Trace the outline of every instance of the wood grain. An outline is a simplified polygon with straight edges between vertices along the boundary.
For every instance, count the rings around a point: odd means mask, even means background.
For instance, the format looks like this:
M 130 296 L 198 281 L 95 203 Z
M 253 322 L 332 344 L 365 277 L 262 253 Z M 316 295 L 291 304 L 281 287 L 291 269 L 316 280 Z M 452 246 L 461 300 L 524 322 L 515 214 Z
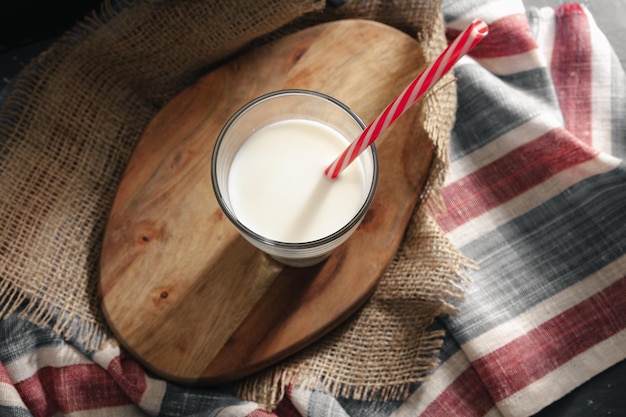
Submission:
M 368 124 L 425 66 L 418 41 L 388 26 L 370 21 L 344 20 L 312 27 L 258 48 L 219 67 L 176 96 L 152 121 L 139 141 L 118 190 L 107 225 L 101 257 L 99 282 L 103 310 L 109 324 L 124 347 L 148 368 L 163 378 L 186 384 L 216 384 L 244 376 L 276 362 L 316 340 L 354 313 L 370 296 L 396 252 L 424 185 L 434 151 L 423 130 L 421 103 L 416 104 L 376 141 L 381 165 L 377 194 L 364 220 L 352 237 L 323 263 L 310 268 L 291 268 L 282 266 L 248 244 L 222 214 L 213 194 L 210 175 L 210 156 L 219 131 L 230 116 L 247 101 L 267 92 L 288 88 L 301 88 L 324 92 L 346 103 Z

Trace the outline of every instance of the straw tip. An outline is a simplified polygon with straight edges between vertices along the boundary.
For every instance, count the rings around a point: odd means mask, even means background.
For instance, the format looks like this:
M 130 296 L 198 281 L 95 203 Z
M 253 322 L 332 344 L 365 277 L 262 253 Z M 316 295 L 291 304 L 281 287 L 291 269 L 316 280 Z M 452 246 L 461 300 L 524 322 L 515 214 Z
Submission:
M 489 30 L 489 28 L 487 24 L 483 21 L 479 19 L 477 19 L 472 22 L 473 29 L 478 33 L 484 36 L 488 34 Z
M 334 164 L 332 164 L 324 170 L 324 176 L 328 177 L 330 179 L 335 179 L 338 175 L 337 171 L 336 169 L 332 169 Z

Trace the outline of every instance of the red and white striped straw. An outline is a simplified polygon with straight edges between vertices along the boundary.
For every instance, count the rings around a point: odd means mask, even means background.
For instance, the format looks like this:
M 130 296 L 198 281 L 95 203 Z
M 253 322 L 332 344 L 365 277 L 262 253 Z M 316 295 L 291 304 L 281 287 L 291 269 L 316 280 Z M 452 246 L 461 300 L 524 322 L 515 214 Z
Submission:
M 450 70 L 453 65 L 479 43 L 488 33 L 488 26 L 480 20 L 475 20 L 448 46 L 436 60 L 432 63 L 395 99 L 385 109 L 362 133 L 359 137 L 352 142 L 341 155 L 326 168 L 325 175 L 331 178 L 335 178 L 362 152 L 373 143 L 380 134 L 385 130 L 401 115 Z

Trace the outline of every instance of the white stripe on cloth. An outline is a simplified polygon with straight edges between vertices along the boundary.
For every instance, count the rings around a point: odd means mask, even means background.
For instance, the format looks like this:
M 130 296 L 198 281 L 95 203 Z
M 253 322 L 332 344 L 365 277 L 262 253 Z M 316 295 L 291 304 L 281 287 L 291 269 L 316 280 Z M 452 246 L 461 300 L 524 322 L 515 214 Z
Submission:
M 461 374 L 471 366 L 464 351 L 458 351 L 440 365 L 426 381 L 393 413 L 388 417 L 414 417 L 423 413 L 429 405 L 433 403 Z
M 537 49 L 523 53 L 494 58 L 476 58 L 476 61 L 491 72 L 497 75 L 508 75 L 540 68 L 546 67 L 547 65 L 545 58 Z
M 69 345 L 60 345 L 56 346 L 44 347 L 35 350 L 6 365 L 5 367 L 13 383 L 18 383 L 31 377 L 44 367 L 62 367 L 76 365 L 89 365 L 94 363 L 92 361 L 75 348 Z
M 583 379 L 586 380 L 588 375 L 596 375 L 623 360 L 624 352 L 624 346 L 626 346 L 626 329 L 595 345 L 586 351 L 570 360 L 562 366 L 503 400 L 497 404 L 505 417 L 518 417 L 532 415 L 549 405 L 556 399 L 560 398 L 579 386 Z
M 307 412 L 309 405 L 311 397 L 311 391 L 306 389 L 300 388 L 293 388 L 291 394 L 290 398 L 295 408 L 297 409 L 301 416 L 307 416 L 309 412 Z
M 243 417 L 247 416 L 256 410 L 260 408 L 258 404 L 251 402 L 246 403 L 232 406 L 228 406 L 218 413 L 215 417 Z
M 593 45 L 591 59 L 592 66 L 591 71 L 591 87 L 592 101 L 591 105 L 592 113 L 592 146 L 601 151 L 612 154 L 612 113 L 611 108 L 612 86 L 612 66 L 609 64 L 613 56 L 613 50 L 605 36 L 596 25 L 595 21 L 589 12 L 587 8 L 583 6 L 586 15 L 589 22 L 591 43 Z
M 555 33 L 556 23 L 553 9 L 548 7 L 540 8 L 538 16 L 539 20 L 537 26 L 535 36 L 536 43 L 538 44 L 539 49 L 542 53 L 548 66 L 551 66 L 554 46 Z
M 502 413 L 500 411 L 497 407 L 493 407 L 487 414 L 486 413 L 484 417 L 503 417 Z
M 8 383 L 0 382 L 0 406 L 13 407 L 26 409 L 26 406 L 22 400 L 21 397 L 13 385 Z
M 570 286 L 551 297 L 544 300 L 518 316 L 495 327 L 466 343 L 462 347 L 470 361 L 474 361 L 504 346 L 518 338 L 524 336 L 537 327 L 596 294 L 623 278 L 624 271 L 626 271 L 626 254 L 588 277 L 584 280 Z
M 595 175 L 608 172 L 620 165 L 620 159 L 601 153 L 595 158 L 562 171 L 509 201 L 494 208 L 466 222 L 447 233 L 448 238 L 458 247 L 464 246 L 487 233 L 492 231 L 508 222 L 541 205 L 551 198 L 556 196 L 578 182 Z

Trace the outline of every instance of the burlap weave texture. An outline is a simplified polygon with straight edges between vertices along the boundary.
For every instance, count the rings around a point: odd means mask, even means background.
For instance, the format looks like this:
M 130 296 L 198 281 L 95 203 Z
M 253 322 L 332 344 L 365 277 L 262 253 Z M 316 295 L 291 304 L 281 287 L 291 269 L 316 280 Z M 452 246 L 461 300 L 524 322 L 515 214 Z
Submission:
M 0 315 L 4 317 L 17 311 L 37 325 L 52 325 L 60 335 L 91 350 L 112 339 L 99 308 L 97 276 L 101 240 L 115 192 L 134 147 L 148 123 L 168 100 L 199 76 L 235 54 L 294 31 L 324 21 L 355 17 L 378 20 L 419 38 L 428 61 L 446 47 L 442 21 L 437 1 L 352 1 L 340 7 L 329 7 L 320 0 L 251 0 L 235 2 L 221 1 L 173 1 L 106 4 L 98 17 L 88 18 L 20 73 L 0 112 Z M 408 228 L 402 246 L 369 303 L 337 330 L 297 355 L 238 384 L 241 396 L 269 404 L 279 397 L 285 381 L 356 398 L 403 398 L 411 384 L 425 378 L 435 365 L 442 334 L 427 330 L 436 315 L 453 312 L 452 302 L 462 296 L 460 272 L 465 263 L 430 216 L 429 208 L 434 207 L 448 162 L 448 140 L 454 117 L 456 101 L 452 76 L 448 74 L 435 91 L 424 98 L 424 127 L 438 151 L 424 199 L 429 198 L 435 203 L 420 205 Z

